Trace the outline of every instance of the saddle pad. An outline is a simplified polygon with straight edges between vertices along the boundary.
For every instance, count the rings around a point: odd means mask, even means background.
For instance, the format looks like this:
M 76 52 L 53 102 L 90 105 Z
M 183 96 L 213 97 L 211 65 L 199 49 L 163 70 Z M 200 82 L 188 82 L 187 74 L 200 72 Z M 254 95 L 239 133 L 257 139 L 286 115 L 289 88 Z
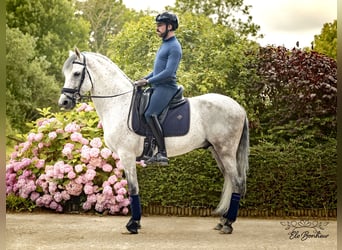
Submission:
M 164 137 L 182 136 L 188 133 L 190 124 L 190 107 L 189 102 L 187 98 L 185 103 L 173 109 L 169 109 L 165 119 L 161 125 L 164 133 Z M 151 135 L 151 132 L 149 128 L 144 119 L 142 119 L 135 111 L 132 117 L 132 128 L 134 132 L 142 136 Z

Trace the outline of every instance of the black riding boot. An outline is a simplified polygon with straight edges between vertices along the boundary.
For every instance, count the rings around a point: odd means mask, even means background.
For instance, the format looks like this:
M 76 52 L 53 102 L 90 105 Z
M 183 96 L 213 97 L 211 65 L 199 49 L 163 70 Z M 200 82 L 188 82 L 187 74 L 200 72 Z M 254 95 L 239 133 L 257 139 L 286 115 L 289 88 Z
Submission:
M 137 156 L 136 161 L 140 161 L 143 160 L 145 161 L 149 159 L 153 156 L 153 153 L 155 149 L 156 145 L 155 139 L 151 134 L 144 139 L 144 146 L 142 154 L 138 157 Z
M 168 165 L 168 160 L 166 152 L 165 143 L 163 132 L 162 128 L 156 115 L 152 115 L 151 118 L 147 122 L 156 140 L 156 141 L 158 148 L 158 153 L 146 161 L 144 162 L 148 165 L 156 164 L 159 165 Z

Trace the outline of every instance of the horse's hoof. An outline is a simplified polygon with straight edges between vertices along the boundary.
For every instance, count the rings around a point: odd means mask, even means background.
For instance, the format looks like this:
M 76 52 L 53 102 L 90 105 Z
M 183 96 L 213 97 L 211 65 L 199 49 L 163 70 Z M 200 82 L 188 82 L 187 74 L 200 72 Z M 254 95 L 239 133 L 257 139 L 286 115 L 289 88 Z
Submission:
M 141 227 L 140 222 L 138 221 L 136 221 L 131 218 L 128 223 L 127 222 L 126 229 L 132 234 L 138 234 L 138 229 L 142 228 Z
M 227 224 L 229 225 L 223 225 L 220 231 L 221 234 L 232 234 L 233 230 L 233 226 L 232 228 L 231 224 Z
M 214 228 L 214 230 L 221 230 L 223 226 L 221 223 L 218 223 Z

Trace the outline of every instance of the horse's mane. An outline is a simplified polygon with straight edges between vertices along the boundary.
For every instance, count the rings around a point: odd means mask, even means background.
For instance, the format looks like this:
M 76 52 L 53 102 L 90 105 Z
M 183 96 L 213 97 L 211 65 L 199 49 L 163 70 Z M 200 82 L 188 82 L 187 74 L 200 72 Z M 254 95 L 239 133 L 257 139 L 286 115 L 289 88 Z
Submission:
M 132 82 L 132 80 L 111 60 L 108 57 L 98 53 L 90 52 L 81 52 L 86 55 L 87 54 L 92 55 L 96 57 L 99 57 L 106 61 L 110 64 L 127 79 L 131 82 Z M 67 71 L 65 70 L 70 70 L 72 67 L 73 62 L 77 59 L 77 58 L 76 54 L 73 53 L 65 62 L 63 66 L 63 72 Z

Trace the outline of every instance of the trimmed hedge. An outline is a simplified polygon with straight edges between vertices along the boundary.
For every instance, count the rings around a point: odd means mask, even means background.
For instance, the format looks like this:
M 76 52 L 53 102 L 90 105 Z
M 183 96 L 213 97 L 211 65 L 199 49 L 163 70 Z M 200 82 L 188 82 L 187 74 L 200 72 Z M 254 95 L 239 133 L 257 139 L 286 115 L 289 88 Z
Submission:
M 295 142 L 277 145 L 266 142 L 250 147 L 250 164 L 247 182 L 247 193 L 241 202 L 241 209 L 274 211 L 283 210 L 284 212 L 303 209 L 321 209 L 334 210 L 337 206 L 337 182 L 336 178 L 337 162 L 336 139 L 331 140 L 310 148 L 306 148 Z M 223 178 L 209 152 L 205 150 L 198 150 L 182 156 L 170 159 L 170 166 L 162 167 L 138 167 L 138 175 L 142 205 L 146 207 L 153 205 L 185 207 L 196 207 L 215 208 L 219 202 L 223 182 Z

